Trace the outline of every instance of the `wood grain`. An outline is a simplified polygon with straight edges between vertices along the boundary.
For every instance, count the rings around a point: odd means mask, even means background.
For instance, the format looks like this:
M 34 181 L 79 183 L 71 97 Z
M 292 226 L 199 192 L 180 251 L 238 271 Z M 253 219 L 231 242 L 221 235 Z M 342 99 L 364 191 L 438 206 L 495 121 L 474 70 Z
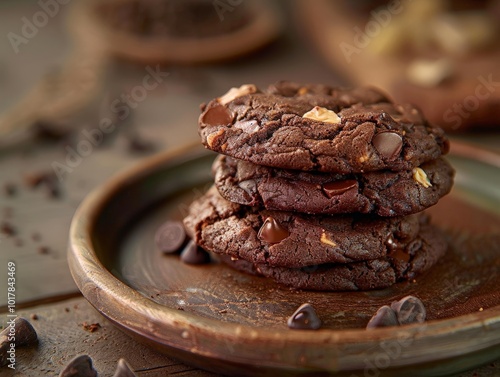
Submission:
M 82 297 L 55 304 L 36 307 L 20 311 L 17 314 L 26 318 L 32 323 L 38 335 L 39 341 L 38 346 L 27 348 L 17 348 L 16 353 L 16 371 L 4 367 L 0 371 L 1 377 L 23 377 L 56 376 L 75 355 L 86 354 L 92 358 L 94 366 L 100 376 L 112 376 L 119 358 L 125 358 L 139 376 L 155 377 L 173 374 L 182 376 L 203 377 L 214 376 L 210 373 L 198 370 L 165 356 L 139 344 L 118 330 L 107 320 L 103 317 Z M 84 328 L 84 324 L 99 324 L 98 330 L 91 332 Z M 34 320 L 30 317 L 36 314 L 38 319 Z

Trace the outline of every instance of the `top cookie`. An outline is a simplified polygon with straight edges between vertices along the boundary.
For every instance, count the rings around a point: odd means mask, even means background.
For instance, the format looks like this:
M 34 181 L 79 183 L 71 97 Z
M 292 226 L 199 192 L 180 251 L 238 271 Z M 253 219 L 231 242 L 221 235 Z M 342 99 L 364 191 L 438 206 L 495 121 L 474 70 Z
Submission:
M 386 169 L 397 171 L 411 169 L 448 152 L 449 144 L 443 130 L 428 123 L 417 109 L 410 105 L 395 105 L 381 93 L 371 88 L 342 89 L 321 85 L 301 85 L 289 82 L 280 82 L 261 92 L 253 85 L 245 85 L 232 89 L 224 95 L 203 106 L 199 121 L 199 129 L 203 144 L 211 150 L 257 164 L 286 169 L 342 173 L 361 173 Z

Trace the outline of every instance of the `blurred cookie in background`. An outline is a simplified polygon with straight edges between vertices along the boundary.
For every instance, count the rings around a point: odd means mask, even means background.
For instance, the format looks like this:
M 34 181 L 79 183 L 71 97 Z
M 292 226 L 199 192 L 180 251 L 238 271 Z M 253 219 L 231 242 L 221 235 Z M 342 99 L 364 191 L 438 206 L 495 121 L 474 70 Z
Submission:
M 88 43 L 102 43 L 107 51 L 116 56 L 142 62 L 201 63 L 228 60 L 249 53 L 273 41 L 281 31 L 282 24 L 279 15 L 272 5 L 265 1 L 219 0 L 113 0 L 102 1 L 81 1 L 74 6 L 69 25 L 78 39 Z
M 423 0 L 416 1 L 394 0 L 390 1 L 372 0 L 340 1 L 318 0 L 313 3 L 302 0 L 297 3 L 301 17 L 313 42 L 335 69 L 342 71 L 353 84 L 369 83 L 387 91 L 399 102 L 410 102 L 421 108 L 428 119 L 449 131 L 467 131 L 479 129 L 492 129 L 498 126 L 500 111 L 500 2 L 496 0 L 465 1 Z

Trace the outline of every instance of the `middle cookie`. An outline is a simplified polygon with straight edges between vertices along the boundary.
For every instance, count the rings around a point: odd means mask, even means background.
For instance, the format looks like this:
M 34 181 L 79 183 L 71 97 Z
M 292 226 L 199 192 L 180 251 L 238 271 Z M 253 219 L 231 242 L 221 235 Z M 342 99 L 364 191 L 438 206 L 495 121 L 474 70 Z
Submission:
M 419 167 L 409 171 L 379 171 L 360 174 L 345 175 L 330 173 L 315 173 L 280 169 L 263 166 L 221 155 L 213 163 L 213 173 L 215 177 L 215 185 L 222 196 L 229 201 L 245 205 L 263 207 L 270 210 L 290 211 L 313 214 L 366 213 L 373 213 L 383 217 L 402 216 L 419 212 L 437 203 L 439 199 L 450 191 L 453 184 L 454 170 L 445 159 L 441 158 L 425 163 Z

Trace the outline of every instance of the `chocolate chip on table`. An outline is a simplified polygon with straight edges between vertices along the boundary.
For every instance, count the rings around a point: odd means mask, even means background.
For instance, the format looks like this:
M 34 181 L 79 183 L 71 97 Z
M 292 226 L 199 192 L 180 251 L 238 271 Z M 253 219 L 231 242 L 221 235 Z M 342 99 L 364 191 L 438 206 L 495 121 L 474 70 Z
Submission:
M 50 253 L 50 249 L 46 246 L 40 246 L 37 250 L 38 253 L 44 255 L 45 255 Z
M 184 245 L 186 238 L 186 233 L 183 224 L 179 221 L 167 221 L 160 226 L 157 230 L 155 234 L 155 242 L 156 246 L 161 252 L 166 253 L 174 253 L 180 250 L 180 248 Z
M 113 376 L 114 377 L 137 377 L 137 376 L 132 370 L 132 369 L 128 363 L 122 358 L 123 359 L 119 359 L 117 366 L 117 367 Z
M 141 136 L 137 134 L 135 134 L 127 136 L 128 146 L 128 151 L 132 153 L 139 153 L 150 152 L 154 150 L 155 146 L 153 142 L 149 140 L 147 140 Z
M 380 154 L 384 158 L 391 161 L 397 158 L 401 151 L 403 143 L 402 137 L 398 134 L 394 132 L 387 131 L 385 132 L 381 132 L 375 135 L 372 140 L 372 143 L 375 148 Z
M 17 231 L 13 225 L 8 222 L 4 221 L 0 226 L 0 233 L 2 233 L 7 236 L 13 236 L 17 234 Z
M 3 185 L 3 191 L 6 197 L 12 197 L 16 195 L 17 191 L 17 187 L 15 184 L 11 183 L 8 182 Z
M 210 262 L 210 255 L 206 251 L 201 248 L 192 240 L 190 240 L 184 249 L 181 253 L 180 258 L 184 263 L 191 264 L 206 264 Z
M 67 125 L 63 124 L 59 124 L 53 121 L 39 120 L 33 124 L 33 130 L 35 138 L 39 140 L 54 141 L 65 141 L 69 139 L 74 131 Z
M 302 305 L 288 318 L 287 323 L 288 327 L 292 329 L 311 330 L 315 330 L 321 328 L 321 321 L 317 315 L 315 310 L 310 303 L 306 303 Z
M 272 217 L 268 217 L 264 222 L 258 233 L 258 238 L 270 244 L 278 243 L 285 239 L 289 236 L 289 232 L 284 228 Z
M 81 355 L 72 359 L 59 374 L 59 377 L 97 377 L 97 371 L 93 367 L 92 363 L 92 359 L 87 355 Z
M 37 343 L 38 339 L 37 334 L 35 330 L 28 320 L 22 317 L 16 317 L 12 323 L 7 322 L 7 326 L 0 334 L 0 366 L 8 365 L 9 351 L 12 342 L 9 338 L 13 335 L 15 338 L 14 343 L 16 347 L 29 346 Z
M 415 323 L 423 323 L 426 318 L 426 310 L 421 300 L 416 297 L 412 296 L 406 296 L 400 300 L 392 303 L 391 308 L 395 311 L 400 325 Z
M 61 191 L 57 177 L 53 171 L 46 172 L 35 172 L 25 175 L 24 180 L 25 184 L 30 188 L 34 189 L 43 186 L 46 188 L 48 196 L 52 198 L 59 198 L 61 195 Z
M 396 314 L 392 308 L 386 305 L 385 305 L 380 308 L 377 311 L 372 317 L 368 323 L 366 327 L 367 329 L 381 327 L 398 326 L 399 324 Z

